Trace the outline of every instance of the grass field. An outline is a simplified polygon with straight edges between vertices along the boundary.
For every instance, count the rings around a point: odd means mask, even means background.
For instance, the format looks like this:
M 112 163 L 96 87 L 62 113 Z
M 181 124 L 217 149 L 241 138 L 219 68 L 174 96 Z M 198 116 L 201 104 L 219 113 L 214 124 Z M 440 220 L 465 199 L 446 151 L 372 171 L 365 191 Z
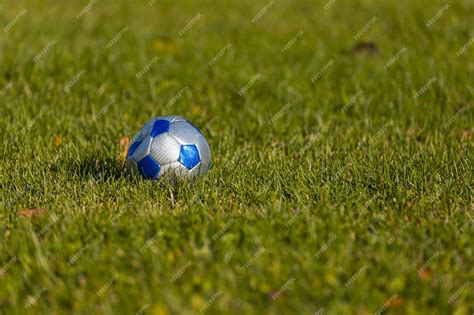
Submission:
M 0 1 L 0 131 L 2 138 L 0 173 L 0 314 L 97 314 L 375 314 L 473 314 L 474 308 L 473 278 L 474 92 L 473 1 L 460 1 L 292 1 L 288 0 L 182 1 L 25 1 Z M 124 168 L 124 154 L 128 141 L 151 117 L 173 114 L 184 116 L 202 129 L 212 150 L 212 168 L 205 178 L 175 185 L 131 179 Z

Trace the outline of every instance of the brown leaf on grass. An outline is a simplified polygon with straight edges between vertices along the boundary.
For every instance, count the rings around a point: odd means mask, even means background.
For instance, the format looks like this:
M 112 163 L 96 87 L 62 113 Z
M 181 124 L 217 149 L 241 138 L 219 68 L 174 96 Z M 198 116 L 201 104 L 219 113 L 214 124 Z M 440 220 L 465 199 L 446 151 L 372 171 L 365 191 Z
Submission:
M 124 136 L 119 139 L 119 144 L 121 147 L 125 147 L 129 145 L 130 144 L 130 140 L 128 136 Z
M 41 208 L 34 208 L 30 209 L 23 209 L 18 212 L 19 216 L 26 217 L 30 218 L 31 217 L 39 216 L 43 214 L 44 214 L 45 210 Z
M 418 274 L 420 278 L 420 279 L 425 280 L 429 279 L 431 276 L 433 272 L 430 268 L 425 268 L 427 269 L 423 269 L 418 272 Z
M 461 141 L 466 141 L 470 139 L 472 134 L 471 133 L 469 130 L 464 130 L 461 135 Z
M 397 296 L 397 298 L 396 296 L 392 302 L 391 301 L 391 306 L 397 307 L 403 304 L 403 298 L 399 296 Z
M 379 53 L 379 49 L 377 45 L 373 42 L 366 41 L 362 41 L 357 43 L 356 43 L 353 48 L 353 52 L 362 54 L 363 53 L 370 55 L 375 55 Z
M 11 300 L 7 297 L 3 297 L 0 301 L 0 305 L 8 306 L 12 304 Z
M 78 281 L 81 287 L 83 287 L 87 284 L 87 280 L 85 276 L 81 273 L 80 275 L 79 273 L 78 280 Z
M 60 146 L 62 144 L 63 140 L 61 136 L 57 135 L 53 137 L 53 146 L 56 148 Z
M 127 155 L 128 149 L 129 143 L 130 145 L 130 141 L 129 137 L 125 136 L 124 136 L 119 139 L 119 152 L 117 156 L 117 159 L 123 161 L 125 160 Z

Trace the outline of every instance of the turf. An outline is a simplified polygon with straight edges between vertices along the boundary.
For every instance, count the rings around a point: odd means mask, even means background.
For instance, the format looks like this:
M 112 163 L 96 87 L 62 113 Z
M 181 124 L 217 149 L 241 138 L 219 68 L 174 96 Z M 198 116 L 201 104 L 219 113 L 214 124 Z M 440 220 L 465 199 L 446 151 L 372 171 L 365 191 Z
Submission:
M 6 1 L 0 2 L 0 131 L 2 138 L 0 173 L 1 200 L 0 209 L 0 314 L 46 313 L 167 314 L 209 313 L 338 314 L 470 314 L 474 311 L 472 226 L 474 173 L 473 98 L 473 1 L 356 1 L 82 1 Z M 212 168 L 204 178 L 175 185 L 131 179 L 124 168 L 123 154 L 129 139 L 153 116 L 181 114 L 203 130 L 212 150 Z

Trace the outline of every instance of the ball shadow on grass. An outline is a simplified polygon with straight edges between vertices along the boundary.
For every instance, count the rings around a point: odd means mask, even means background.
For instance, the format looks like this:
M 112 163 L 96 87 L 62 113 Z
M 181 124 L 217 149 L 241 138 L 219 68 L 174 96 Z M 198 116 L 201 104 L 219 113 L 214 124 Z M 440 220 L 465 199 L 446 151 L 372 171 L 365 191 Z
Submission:
M 85 179 L 94 178 L 94 179 L 107 181 L 111 179 L 116 180 L 122 178 L 130 177 L 129 173 L 126 170 L 123 161 L 118 160 L 116 157 L 97 152 L 91 152 L 76 158 L 71 157 L 60 159 L 53 164 L 52 167 L 53 172 L 59 172 L 63 170 L 68 174 Z
M 151 182 L 166 191 L 170 193 L 171 202 L 174 206 L 175 199 L 180 195 L 180 188 L 192 185 L 198 178 L 188 179 L 179 178 L 176 174 L 171 173 L 152 181 L 145 180 L 137 175 L 133 175 L 126 169 L 124 161 L 118 159 L 114 156 L 109 155 L 96 151 L 92 151 L 76 157 L 72 156 L 62 158 L 53 163 L 51 168 L 53 172 L 60 174 L 65 172 L 69 176 L 76 176 L 83 180 L 93 179 L 105 182 L 114 181 L 123 179 L 130 182 L 130 184 L 139 186 Z

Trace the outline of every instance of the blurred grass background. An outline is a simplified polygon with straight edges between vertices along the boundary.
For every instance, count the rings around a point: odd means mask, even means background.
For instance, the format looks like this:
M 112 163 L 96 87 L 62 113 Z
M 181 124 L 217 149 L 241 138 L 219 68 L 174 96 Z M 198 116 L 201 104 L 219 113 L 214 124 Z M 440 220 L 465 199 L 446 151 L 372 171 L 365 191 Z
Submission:
M 2 138 L 0 185 L 1 189 L 0 312 L 5 314 L 40 313 L 147 313 L 151 314 L 198 313 L 290 313 L 367 314 L 379 311 L 396 314 L 472 314 L 473 308 L 472 278 L 473 150 L 473 94 L 472 1 L 411 1 L 98 1 L 0 1 L 0 131 Z M 130 179 L 122 167 L 127 142 L 152 116 L 180 114 L 202 128 L 211 146 L 214 167 L 204 179 L 174 187 Z M 394 56 L 398 56 L 390 67 L 385 66 Z

